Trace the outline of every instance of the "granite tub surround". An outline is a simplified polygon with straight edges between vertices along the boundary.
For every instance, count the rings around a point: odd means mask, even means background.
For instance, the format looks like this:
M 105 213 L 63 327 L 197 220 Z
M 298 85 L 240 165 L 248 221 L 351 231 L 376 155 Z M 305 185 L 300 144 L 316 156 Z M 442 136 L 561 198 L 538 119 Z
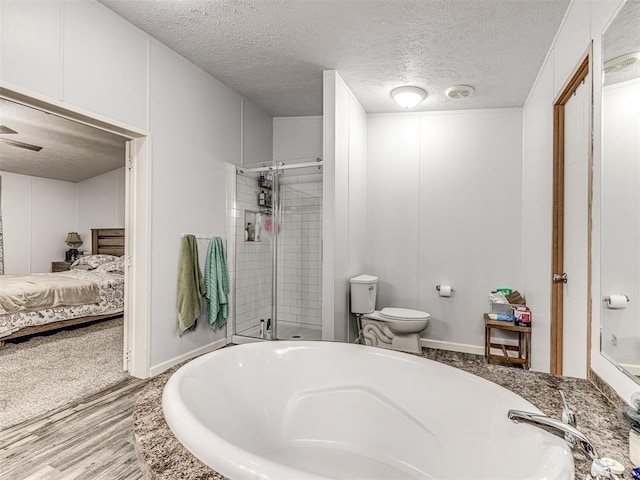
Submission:
M 547 415 L 559 418 L 563 403 L 557 390 L 563 390 L 570 407 L 576 412 L 578 427 L 594 444 L 600 455 L 610 457 L 622 462 L 627 470 L 626 478 L 630 478 L 628 471 L 633 467 L 628 458 L 628 430 L 617 418 L 617 408 L 590 381 L 523 370 L 519 368 L 491 364 L 487 365 L 483 357 L 431 349 L 424 349 L 421 356 L 438 361 L 474 374 L 500 385 L 527 399 Z M 214 471 L 195 458 L 173 435 L 164 419 L 161 402 L 163 386 L 178 366 L 151 380 L 138 397 L 134 411 L 134 431 L 136 450 L 145 478 L 165 480 L 219 480 L 227 478 Z M 576 451 L 575 455 L 576 478 L 582 478 L 589 470 L 591 462 Z
M 145 479 L 178 480 L 228 480 L 226 477 L 212 470 L 191 454 L 178 440 L 171 431 L 165 421 L 162 409 L 162 391 L 169 378 L 180 366 L 176 366 L 151 380 L 143 391 L 139 395 L 136 401 L 133 419 L 134 441 L 139 462 Z
M 594 384 L 587 380 L 524 370 L 520 368 L 486 364 L 483 357 L 441 350 L 423 349 L 422 357 L 438 361 L 474 374 L 504 387 L 526 399 L 547 415 L 559 419 L 562 411 L 562 401 L 558 391 L 563 390 L 570 408 L 574 411 L 577 421 L 577 428 L 591 440 L 600 456 L 616 459 L 625 466 L 628 477 L 633 466 L 628 458 L 628 428 L 619 421 L 617 415 L 617 406 L 598 389 Z M 576 478 L 582 478 L 590 471 L 591 461 L 574 449 Z

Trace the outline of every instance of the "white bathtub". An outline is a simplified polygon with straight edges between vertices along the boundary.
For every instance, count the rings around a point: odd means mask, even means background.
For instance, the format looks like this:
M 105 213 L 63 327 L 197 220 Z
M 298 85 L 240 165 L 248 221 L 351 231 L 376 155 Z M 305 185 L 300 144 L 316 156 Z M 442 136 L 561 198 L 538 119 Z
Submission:
M 442 364 L 402 353 L 365 346 L 325 342 L 292 342 L 278 341 L 248 344 L 222 349 L 199 358 L 180 368 L 168 381 L 163 394 L 163 411 L 170 428 L 187 449 L 211 468 L 233 479 L 441 479 L 464 480 L 573 479 L 573 457 L 562 439 L 530 425 L 513 423 L 506 417 L 509 408 L 539 412 L 532 404 L 511 392 L 481 378 Z

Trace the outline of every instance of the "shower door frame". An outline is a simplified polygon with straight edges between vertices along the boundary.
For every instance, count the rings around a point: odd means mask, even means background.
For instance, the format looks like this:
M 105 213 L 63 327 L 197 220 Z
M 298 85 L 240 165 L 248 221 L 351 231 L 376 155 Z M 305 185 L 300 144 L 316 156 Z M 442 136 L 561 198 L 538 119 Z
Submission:
M 241 343 L 265 340 L 278 340 L 278 290 L 277 286 L 278 274 L 278 254 L 281 216 L 282 214 L 282 207 L 280 195 L 280 182 L 279 177 L 285 170 L 315 167 L 319 168 L 323 166 L 323 160 L 319 157 L 304 157 L 306 158 L 290 159 L 286 161 L 311 160 L 307 162 L 289 164 L 285 164 L 284 161 L 274 160 L 271 165 L 263 164 L 262 166 L 247 168 L 240 166 L 236 166 L 236 175 L 243 174 L 258 173 L 268 171 L 273 172 L 272 197 L 272 214 L 274 233 L 271 247 L 272 259 L 272 302 L 271 307 L 272 331 L 272 335 L 271 339 L 265 339 L 242 335 L 237 332 L 237 325 L 234 320 L 234 326 L 233 343 Z M 234 301 L 237 301 L 235 289 L 234 291 Z

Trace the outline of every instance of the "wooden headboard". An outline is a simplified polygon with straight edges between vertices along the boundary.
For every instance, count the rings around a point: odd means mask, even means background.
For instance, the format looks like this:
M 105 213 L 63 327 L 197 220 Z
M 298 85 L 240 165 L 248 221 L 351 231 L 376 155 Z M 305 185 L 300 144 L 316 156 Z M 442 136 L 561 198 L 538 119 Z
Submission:
M 124 255 L 125 247 L 125 232 L 124 228 L 101 228 L 99 229 L 92 229 L 92 254 L 104 254 L 120 256 Z

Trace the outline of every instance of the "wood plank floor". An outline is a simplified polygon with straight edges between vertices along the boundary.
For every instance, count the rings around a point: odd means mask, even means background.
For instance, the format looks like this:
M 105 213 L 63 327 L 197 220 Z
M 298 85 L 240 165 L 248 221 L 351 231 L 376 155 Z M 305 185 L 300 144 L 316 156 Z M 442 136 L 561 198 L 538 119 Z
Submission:
M 106 390 L 90 396 L 42 416 L 0 431 L 0 480 L 73 480 L 77 479 L 96 480 L 137 480 L 143 478 L 134 449 L 133 440 L 133 410 L 136 394 L 144 386 L 145 381 L 131 378 Z

